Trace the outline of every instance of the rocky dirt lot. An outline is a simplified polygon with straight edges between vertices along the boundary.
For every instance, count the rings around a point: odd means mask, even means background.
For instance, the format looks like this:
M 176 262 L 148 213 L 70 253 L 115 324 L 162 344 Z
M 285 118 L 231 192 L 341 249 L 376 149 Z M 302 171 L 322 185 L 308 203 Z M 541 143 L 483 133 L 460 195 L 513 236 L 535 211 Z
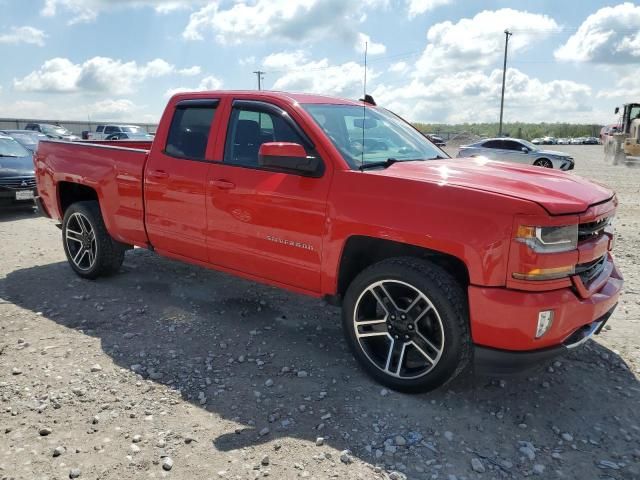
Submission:
M 77 278 L 65 262 L 59 231 L 52 222 L 23 211 L 0 212 L 0 479 L 251 479 L 260 477 L 326 479 L 518 479 L 531 476 L 546 479 L 640 479 L 640 257 L 640 168 L 604 166 L 600 147 L 567 146 L 577 161 L 576 173 L 615 187 L 620 197 L 616 253 L 626 280 L 626 293 L 605 331 L 585 347 L 527 376 L 511 378 L 489 378 L 466 374 L 440 391 L 414 396 L 387 391 L 367 378 L 357 367 L 342 338 L 338 310 L 317 301 L 213 272 L 163 259 L 141 249 L 129 252 L 120 275 L 91 282 Z

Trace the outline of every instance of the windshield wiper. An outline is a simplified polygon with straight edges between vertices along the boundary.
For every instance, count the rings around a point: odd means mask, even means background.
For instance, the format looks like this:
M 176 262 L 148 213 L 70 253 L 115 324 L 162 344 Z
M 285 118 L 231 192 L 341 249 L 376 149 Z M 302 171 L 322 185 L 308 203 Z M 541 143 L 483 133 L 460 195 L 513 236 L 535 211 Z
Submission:
M 425 160 L 420 158 L 416 159 L 407 159 L 399 160 L 395 158 L 389 158 L 384 161 L 371 162 L 362 164 L 359 168 L 362 171 L 366 169 L 376 168 L 380 167 L 387 168 L 396 163 L 408 162 L 415 161 L 423 161 Z

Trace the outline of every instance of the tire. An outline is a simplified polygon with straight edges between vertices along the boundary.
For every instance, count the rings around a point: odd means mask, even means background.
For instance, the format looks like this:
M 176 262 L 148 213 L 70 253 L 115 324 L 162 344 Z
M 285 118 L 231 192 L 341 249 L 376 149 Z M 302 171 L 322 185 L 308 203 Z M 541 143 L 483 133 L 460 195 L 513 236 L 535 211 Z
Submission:
M 112 239 L 106 229 L 100 210 L 98 202 L 94 201 L 81 201 L 73 204 L 66 209 L 62 225 L 62 237 L 64 250 L 70 265 L 76 274 L 83 278 L 94 279 L 100 276 L 107 276 L 116 273 L 123 263 L 126 246 Z
M 533 165 L 545 168 L 549 168 L 554 169 L 553 164 L 549 159 L 545 158 L 541 158 L 534 161 Z
M 461 285 L 444 269 L 428 261 L 410 257 L 398 257 L 379 262 L 362 271 L 349 286 L 344 297 L 342 315 L 344 334 L 353 354 L 365 371 L 380 383 L 392 389 L 407 392 L 424 392 L 438 388 L 454 378 L 467 367 L 471 356 L 471 339 L 469 329 L 468 300 Z M 394 301 L 382 306 L 386 295 Z

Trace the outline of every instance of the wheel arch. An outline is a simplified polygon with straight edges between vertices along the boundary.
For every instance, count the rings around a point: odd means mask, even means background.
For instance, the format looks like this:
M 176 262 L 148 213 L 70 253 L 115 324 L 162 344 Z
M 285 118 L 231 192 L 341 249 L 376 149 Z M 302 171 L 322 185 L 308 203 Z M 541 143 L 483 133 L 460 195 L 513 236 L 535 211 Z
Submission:
M 345 242 L 339 262 L 336 289 L 335 294 L 327 297 L 331 304 L 339 304 L 349 285 L 358 274 L 369 266 L 389 258 L 398 257 L 414 257 L 428 260 L 442 267 L 452 274 L 458 283 L 466 289 L 470 282 L 469 271 L 464 261 L 453 255 L 440 251 L 396 241 L 360 235 L 352 235 Z
M 64 181 L 60 181 L 57 185 L 57 192 L 59 211 L 61 216 L 63 217 L 68 207 L 74 203 L 81 201 L 95 201 L 99 203 L 99 200 L 97 191 L 91 187 L 79 183 Z

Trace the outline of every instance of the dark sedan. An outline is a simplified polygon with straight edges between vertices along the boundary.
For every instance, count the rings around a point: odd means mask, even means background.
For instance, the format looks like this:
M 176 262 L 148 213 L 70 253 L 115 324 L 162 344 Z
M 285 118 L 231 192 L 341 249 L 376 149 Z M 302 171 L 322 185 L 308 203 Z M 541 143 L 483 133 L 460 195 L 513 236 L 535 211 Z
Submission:
M 34 197 L 36 193 L 36 185 L 34 171 L 33 154 L 14 139 L 5 135 L 0 135 L 0 206 L 21 205 L 30 206 L 34 206 Z
M 0 134 L 2 134 L 11 137 L 31 152 L 35 152 L 37 148 L 39 141 L 48 138 L 45 134 L 39 132 L 28 130 L 0 130 Z

